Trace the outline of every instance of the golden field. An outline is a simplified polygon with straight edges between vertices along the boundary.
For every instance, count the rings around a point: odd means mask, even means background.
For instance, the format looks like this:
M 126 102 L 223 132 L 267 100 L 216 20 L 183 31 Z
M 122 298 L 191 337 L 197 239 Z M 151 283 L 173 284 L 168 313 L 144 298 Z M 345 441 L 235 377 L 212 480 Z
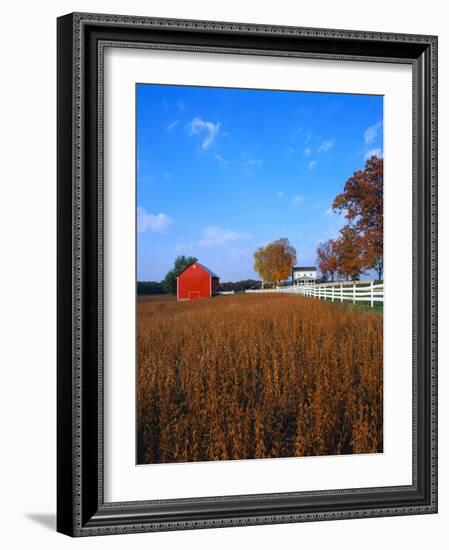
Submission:
M 138 464 L 383 452 L 383 317 L 379 313 L 292 295 L 267 294 L 261 295 L 247 294 L 178 303 L 170 296 L 139 297 L 137 311 L 137 458 Z

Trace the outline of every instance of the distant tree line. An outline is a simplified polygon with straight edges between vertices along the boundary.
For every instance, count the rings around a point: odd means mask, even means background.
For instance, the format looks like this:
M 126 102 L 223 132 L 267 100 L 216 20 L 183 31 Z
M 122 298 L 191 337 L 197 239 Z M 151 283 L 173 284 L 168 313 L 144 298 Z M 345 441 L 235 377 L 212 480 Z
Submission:
M 261 282 L 257 280 L 247 279 L 248 280 L 243 280 L 235 282 L 226 282 L 220 283 L 219 288 L 220 291 L 232 291 L 236 292 L 243 291 L 250 289 L 261 289 Z
M 317 263 L 324 281 L 330 280 L 334 281 L 335 277 L 347 280 L 359 280 L 361 275 L 372 268 L 376 271 L 379 280 L 383 279 L 383 159 L 373 156 L 366 162 L 364 170 L 356 171 L 345 183 L 343 192 L 336 197 L 332 205 L 333 212 L 343 212 L 348 223 L 341 228 L 339 237 L 319 244 L 317 251 Z
M 151 281 L 137 281 L 137 295 L 159 294 L 166 293 L 161 282 Z
M 176 295 L 177 289 L 177 284 L 176 279 L 179 273 L 191 264 L 197 261 L 197 257 L 183 256 L 177 256 L 174 262 L 173 268 L 168 272 L 162 281 L 158 282 L 153 281 L 137 282 L 137 295 L 156 294 L 160 294 L 167 293 Z M 235 282 L 222 282 L 219 286 L 219 291 L 232 291 L 237 292 L 249 289 L 257 289 L 261 288 L 261 282 L 257 280 L 248 279 Z
M 163 280 L 159 282 L 150 281 L 142 282 L 137 282 L 137 295 L 152 294 L 159 294 L 168 293 L 176 295 L 177 291 L 177 275 L 189 265 L 197 261 L 197 257 L 187 257 L 183 255 L 176 257 L 173 268 L 168 272 Z

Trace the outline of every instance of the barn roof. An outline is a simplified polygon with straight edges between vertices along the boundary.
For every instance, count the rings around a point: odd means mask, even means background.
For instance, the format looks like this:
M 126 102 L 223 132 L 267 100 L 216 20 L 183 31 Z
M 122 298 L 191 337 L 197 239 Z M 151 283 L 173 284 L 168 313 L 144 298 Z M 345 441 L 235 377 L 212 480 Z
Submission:
M 202 268 L 205 271 L 211 276 L 217 278 L 219 278 L 220 277 L 202 264 L 198 262 L 193 262 L 189 264 L 188 264 L 183 270 L 178 273 L 177 277 L 178 277 L 185 271 L 190 267 L 195 264 Z
M 197 264 L 198 265 L 207 272 L 213 277 L 219 278 L 220 277 L 205 266 L 202 264 L 198 262 L 196 262 Z

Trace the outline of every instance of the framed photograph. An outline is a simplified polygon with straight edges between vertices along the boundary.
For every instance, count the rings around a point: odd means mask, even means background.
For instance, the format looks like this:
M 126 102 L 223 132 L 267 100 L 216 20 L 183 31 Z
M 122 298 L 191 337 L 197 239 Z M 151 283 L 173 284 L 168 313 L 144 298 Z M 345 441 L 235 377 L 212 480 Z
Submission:
M 58 532 L 78 536 L 430 513 L 437 510 L 437 37 L 431 36 L 75 13 L 58 18 Z

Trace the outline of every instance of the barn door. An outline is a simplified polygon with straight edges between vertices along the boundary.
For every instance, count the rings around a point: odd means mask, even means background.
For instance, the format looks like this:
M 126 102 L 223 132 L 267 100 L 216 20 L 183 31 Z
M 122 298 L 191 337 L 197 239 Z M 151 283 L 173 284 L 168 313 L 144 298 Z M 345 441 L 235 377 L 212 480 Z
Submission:
M 198 291 L 189 291 L 188 294 L 188 299 L 190 300 L 199 299 L 200 297 L 200 292 Z

